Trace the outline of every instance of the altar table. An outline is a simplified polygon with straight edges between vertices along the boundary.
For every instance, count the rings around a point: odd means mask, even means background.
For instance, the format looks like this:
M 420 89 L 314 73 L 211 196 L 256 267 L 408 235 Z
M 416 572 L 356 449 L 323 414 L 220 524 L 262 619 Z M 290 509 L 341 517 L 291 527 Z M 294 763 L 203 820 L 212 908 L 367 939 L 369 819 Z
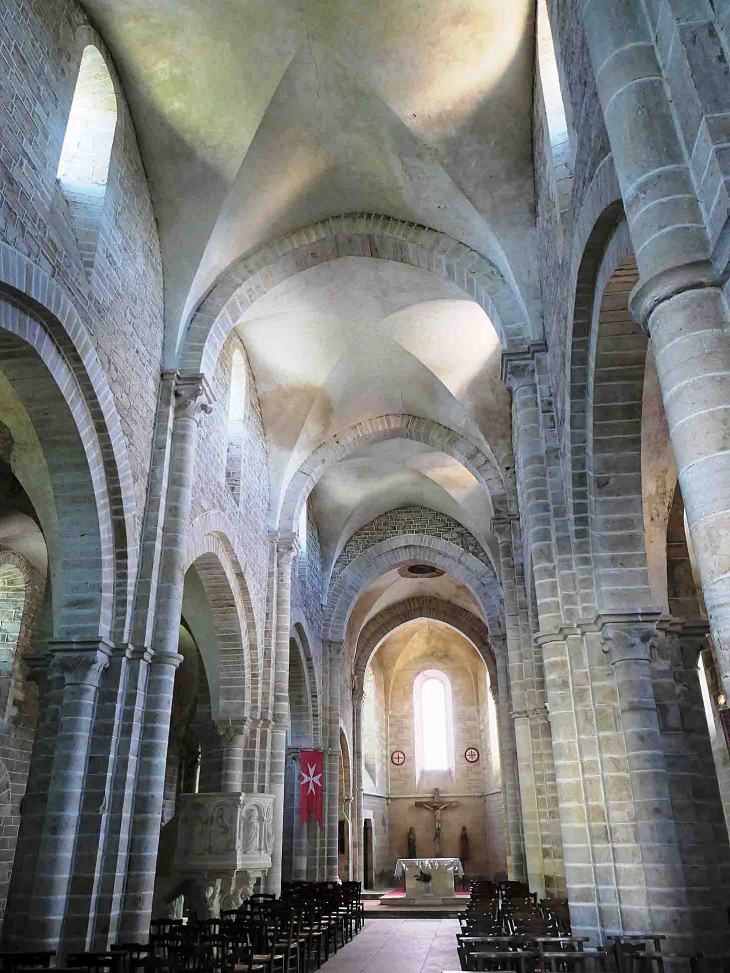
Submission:
M 454 888 L 454 875 L 463 876 L 464 872 L 460 860 L 456 858 L 419 858 L 410 859 L 398 859 L 395 867 L 394 876 L 398 878 L 405 874 L 406 890 L 406 898 L 419 899 L 425 897 L 456 898 Z M 433 880 L 429 883 L 424 883 L 416 880 L 421 871 L 431 874 Z

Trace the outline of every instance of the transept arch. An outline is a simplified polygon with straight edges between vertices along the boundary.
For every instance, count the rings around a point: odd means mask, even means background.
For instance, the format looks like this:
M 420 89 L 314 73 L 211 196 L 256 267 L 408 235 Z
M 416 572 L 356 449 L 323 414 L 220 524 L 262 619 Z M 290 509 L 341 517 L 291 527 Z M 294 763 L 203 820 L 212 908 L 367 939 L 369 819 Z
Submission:
M 376 214 L 344 214 L 317 223 L 289 234 L 236 263 L 220 277 L 198 306 L 181 337 L 179 352 L 179 368 L 196 372 L 212 372 L 226 338 L 244 311 L 264 293 L 288 278 L 318 264 L 348 256 L 388 260 L 426 269 L 456 284 L 485 311 L 497 332 L 504 351 L 520 347 L 530 342 L 527 313 L 500 270 L 491 260 L 437 230 Z
M 502 599 L 501 589 L 493 570 L 452 543 L 430 535 L 402 534 L 379 543 L 351 562 L 331 588 L 325 608 L 323 624 L 323 640 L 345 642 L 348 620 L 356 602 L 363 590 L 374 580 L 392 569 L 410 563 L 424 563 L 440 569 L 453 576 L 465 584 L 477 601 L 492 631 L 501 633 Z

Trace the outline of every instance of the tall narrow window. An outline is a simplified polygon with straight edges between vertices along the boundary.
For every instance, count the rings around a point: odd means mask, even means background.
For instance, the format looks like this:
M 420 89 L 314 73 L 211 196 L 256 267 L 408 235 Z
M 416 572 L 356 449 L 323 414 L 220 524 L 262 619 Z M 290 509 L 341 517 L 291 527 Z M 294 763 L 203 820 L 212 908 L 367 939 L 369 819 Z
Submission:
M 487 672 L 487 704 L 488 726 L 490 749 L 490 756 L 493 772 L 497 777 L 501 772 L 501 764 L 499 746 L 496 701 L 492 693 L 492 686 L 489 672 Z
M 242 454 L 247 402 L 247 377 L 245 360 L 240 350 L 236 348 L 233 353 L 229 395 L 228 428 L 228 439 L 226 463 L 226 481 L 236 501 L 240 502 L 241 490 Z
M 573 174 L 573 155 L 569 132 L 569 126 L 562 93 L 551 26 L 548 13 L 546 0 L 538 0 L 537 9 L 537 45 L 539 72 L 547 120 L 549 141 L 552 157 L 558 205 L 561 213 L 569 207 L 572 188 Z
M 446 675 L 438 670 L 426 670 L 419 675 L 414 682 L 414 707 L 416 738 L 416 767 L 417 779 L 424 773 L 452 772 L 454 765 L 453 726 L 451 692 L 451 685 Z
M 73 230 L 77 240 L 82 261 L 88 275 L 92 272 L 96 253 L 117 118 L 117 104 L 112 80 L 105 62 L 97 48 L 89 44 L 83 53 L 64 140 L 57 175 L 59 185 L 68 206 Z

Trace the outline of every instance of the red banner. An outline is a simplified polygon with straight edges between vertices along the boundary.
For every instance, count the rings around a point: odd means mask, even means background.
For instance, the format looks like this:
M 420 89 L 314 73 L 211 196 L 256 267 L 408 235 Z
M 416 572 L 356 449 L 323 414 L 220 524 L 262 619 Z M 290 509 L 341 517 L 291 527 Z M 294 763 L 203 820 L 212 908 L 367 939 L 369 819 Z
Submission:
M 300 813 L 302 822 L 306 822 L 310 812 L 314 814 L 320 826 L 323 826 L 323 753 L 319 751 L 300 750 Z

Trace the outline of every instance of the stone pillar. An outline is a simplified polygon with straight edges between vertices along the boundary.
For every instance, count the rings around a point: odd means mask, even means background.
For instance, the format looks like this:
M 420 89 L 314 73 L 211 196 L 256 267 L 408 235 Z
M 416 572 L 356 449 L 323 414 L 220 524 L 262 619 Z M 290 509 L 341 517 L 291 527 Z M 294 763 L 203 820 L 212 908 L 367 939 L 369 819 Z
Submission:
M 730 320 L 722 284 L 713 267 L 710 241 L 668 95 L 644 4 L 638 0 L 617 0 L 609 5 L 601 0 L 584 0 L 584 26 L 641 278 L 631 303 L 632 314 L 648 331 L 655 346 L 657 369 L 684 501 L 724 687 L 730 693 L 730 547 L 723 541 L 730 533 L 730 442 L 725 431 L 730 408 Z
M 340 743 L 340 711 L 341 673 L 344 644 L 340 642 L 328 642 L 329 671 L 329 687 L 328 742 L 326 780 L 327 785 L 326 828 L 326 881 L 337 881 L 339 867 L 338 842 L 340 758 L 341 754 Z
M 273 696 L 270 769 L 269 774 L 269 791 L 274 794 L 274 836 L 270 867 L 266 881 L 266 890 L 278 895 L 281 891 L 286 747 L 289 718 L 288 688 L 289 684 L 289 653 L 291 618 L 291 590 L 292 566 L 300 548 L 296 535 L 280 535 L 276 540 L 276 583 L 274 631 L 274 650 L 275 662 Z
M 365 877 L 362 873 L 363 863 L 362 835 L 363 825 L 362 748 L 362 715 L 363 691 L 360 678 L 358 688 L 353 694 L 353 795 L 354 801 L 352 807 L 353 820 L 352 825 L 353 834 L 352 847 L 352 873 L 355 880 L 363 882 Z
M 634 867 L 633 906 L 622 905 L 622 912 L 631 914 L 634 926 L 666 933 L 677 949 L 697 948 L 701 941 L 707 952 L 723 952 L 728 938 L 717 923 L 718 907 L 724 897 L 721 886 L 727 880 L 728 840 L 716 827 L 722 820 L 722 810 L 710 752 L 709 737 L 696 722 L 701 701 L 696 673 L 687 658 L 700 648 L 686 643 L 672 654 L 658 647 L 655 620 L 647 619 L 609 621 L 602 626 L 602 638 L 614 669 L 626 747 L 634 810 L 634 824 L 641 849 L 642 869 Z M 689 737 L 695 738 L 688 749 Z
M 32 928 L 33 942 L 42 950 L 59 950 L 69 904 L 69 893 L 75 854 L 78 827 L 87 770 L 91 736 L 102 673 L 108 666 L 112 649 L 106 642 L 80 643 L 55 643 L 52 667 L 63 675 L 64 685 L 60 706 L 58 727 L 49 781 L 45 819 L 38 850 L 38 859 L 28 919 Z
M 121 930 L 122 941 L 146 942 L 149 932 L 161 821 L 166 763 L 175 670 L 183 658 L 177 653 L 182 602 L 187 530 L 190 522 L 198 425 L 201 415 L 210 413 L 205 376 L 176 377 L 174 392 L 174 415 L 158 591 L 157 610 L 153 639 L 154 650 L 149 669 L 139 760 L 128 871 Z
M 497 665 L 498 681 L 497 712 L 503 796 L 505 811 L 505 837 L 508 877 L 510 880 L 525 881 L 527 877 L 525 865 L 524 844 L 522 825 L 520 789 L 517 762 L 517 755 L 510 701 L 510 692 L 506 651 L 506 640 L 493 637 L 489 640 L 494 650 Z
M 218 733 L 221 738 L 221 749 L 222 753 L 221 768 L 221 792 L 236 793 L 241 792 L 242 786 L 244 750 L 246 745 L 247 734 L 245 722 L 238 724 L 218 724 Z

